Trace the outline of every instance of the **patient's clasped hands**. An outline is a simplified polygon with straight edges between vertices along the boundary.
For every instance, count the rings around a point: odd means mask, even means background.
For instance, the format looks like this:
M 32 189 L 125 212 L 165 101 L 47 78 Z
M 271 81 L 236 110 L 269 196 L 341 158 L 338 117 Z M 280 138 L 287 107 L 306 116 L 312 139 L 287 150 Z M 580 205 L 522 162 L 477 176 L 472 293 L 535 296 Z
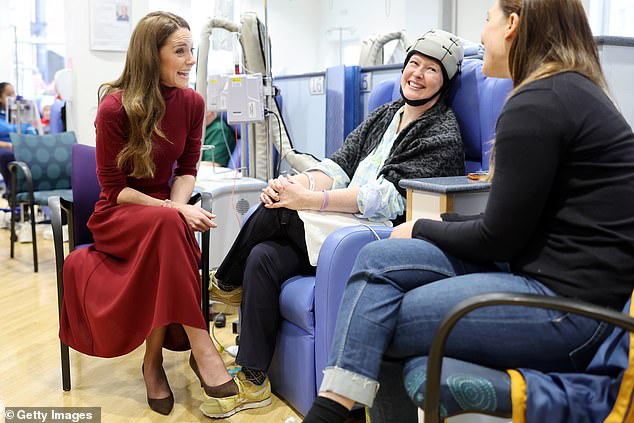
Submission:
M 260 199 L 266 208 L 287 208 L 293 210 L 297 210 L 314 209 L 313 205 L 319 203 L 321 194 L 310 191 L 304 185 L 296 176 L 281 176 L 277 178 L 269 180 L 267 187 L 263 188 Z

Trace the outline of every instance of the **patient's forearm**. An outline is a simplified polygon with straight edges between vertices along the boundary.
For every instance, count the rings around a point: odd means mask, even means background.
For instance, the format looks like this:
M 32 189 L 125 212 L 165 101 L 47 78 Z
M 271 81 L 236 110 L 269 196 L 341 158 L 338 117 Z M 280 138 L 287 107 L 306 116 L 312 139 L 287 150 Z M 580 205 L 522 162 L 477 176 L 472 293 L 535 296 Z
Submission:
M 319 208 L 327 211 L 331 211 L 353 213 L 358 213 L 359 210 L 357 198 L 359 191 L 359 187 L 352 187 L 354 188 L 336 189 L 338 190 L 325 191 L 322 196 L 322 203 Z M 324 197 L 328 198 L 324 202 Z

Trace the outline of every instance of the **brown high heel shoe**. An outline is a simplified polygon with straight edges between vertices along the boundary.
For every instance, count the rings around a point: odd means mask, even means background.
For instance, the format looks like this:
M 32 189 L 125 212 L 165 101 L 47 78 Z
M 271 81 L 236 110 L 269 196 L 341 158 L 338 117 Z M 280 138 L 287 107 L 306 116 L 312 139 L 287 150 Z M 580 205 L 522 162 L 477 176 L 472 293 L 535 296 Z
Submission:
M 189 363 L 190 367 L 194 372 L 198 378 L 200 382 L 200 387 L 205 387 L 205 384 L 203 379 L 200 373 L 196 362 L 194 356 L 190 352 Z
M 191 368 L 199 379 L 201 386 L 204 390 L 206 395 L 210 397 L 224 397 L 234 395 L 238 393 L 238 388 L 232 378 L 229 381 L 217 386 L 209 386 L 205 383 L 199 370 L 193 354 L 190 353 L 189 364 Z
M 147 396 L 147 402 L 150 408 L 154 411 L 160 414 L 165 415 L 169 414 L 173 408 L 174 402 L 174 397 L 170 387 L 170 392 L 169 396 L 164 398 L 158 399 L 154 399 Z M 168 383 L 169 388 L 169 384 L 164 370 L 161 366 L 162 375 Z M 144 365 L 142 365 L 142 374 L 144 374 Z

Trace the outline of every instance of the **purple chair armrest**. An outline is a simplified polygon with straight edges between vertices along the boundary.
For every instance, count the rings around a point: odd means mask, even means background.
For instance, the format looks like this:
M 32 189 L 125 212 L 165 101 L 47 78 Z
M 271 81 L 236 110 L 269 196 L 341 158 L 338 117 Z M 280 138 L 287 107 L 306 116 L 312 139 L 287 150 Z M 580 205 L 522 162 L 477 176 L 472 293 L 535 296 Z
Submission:
M 315 363 L 317 386 L 320 386 L 323 377 L 322 373 L 327 361 L 332 337 L 334 333 L 335 323 L 341 298 L 353 265 L 359 252 L 363 246 L 377 239 L 374 233 L 367 226 L 353 226 L 340 229 L 327 237 L 320 252 L 315 280 Z M 393 228 L 382 226 L 373 226 L 372 228 L 381 239 L 388 238 Z

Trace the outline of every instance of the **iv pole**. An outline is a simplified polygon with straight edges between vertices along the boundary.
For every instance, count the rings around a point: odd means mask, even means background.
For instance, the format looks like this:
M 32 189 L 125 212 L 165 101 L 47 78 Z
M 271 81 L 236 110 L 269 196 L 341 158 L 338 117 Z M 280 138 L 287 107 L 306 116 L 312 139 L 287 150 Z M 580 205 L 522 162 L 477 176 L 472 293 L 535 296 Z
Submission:
M 15 56 L 15 65 L 16 87 L 16 92 L 20 92 L 19 89 L 19 80 L 18 59 L 18 44 L 17 31 L 17 27 L 18 26 L 12 25 L 14 33 Z
M 273 109 L 269 106 L 269 102 L 274 101 L 273 94 L 271 67 L 271 54 L 270 41 L 268 31 L 268 1 L 264 0 L 265 28 L 265 74 L 264 79 L 265 99 L 265 104 L 268 111 Z M 265 115 L 266 117 L 265 123 L 267 138 L 267 147 L 266 151 L 267 157 L 267 168 L 266 172 L 267 176 L 267 180 L 274 177 L 273 166 L 273 160 L 271 134 L 270 115 Z

